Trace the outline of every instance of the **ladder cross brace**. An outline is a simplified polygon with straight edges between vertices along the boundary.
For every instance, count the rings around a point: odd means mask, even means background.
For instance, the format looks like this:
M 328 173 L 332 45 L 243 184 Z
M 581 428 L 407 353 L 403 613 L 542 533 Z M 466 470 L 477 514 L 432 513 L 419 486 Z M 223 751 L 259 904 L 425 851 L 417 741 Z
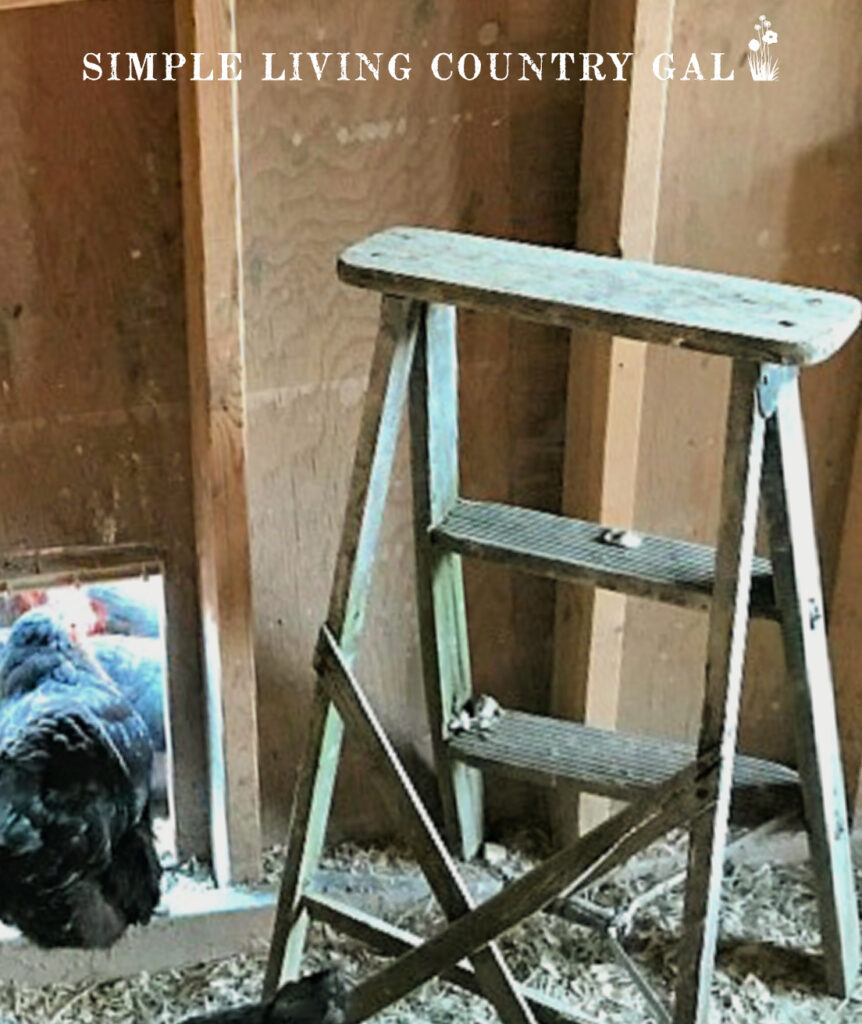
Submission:
M 409 227 L 385 232 L 348 249 L 338 264 L 343 280 L 383 293 L 380 327 L 363 410 L 329 612 L 315 655 L 318 681 L 306 756 L 299 771 L 265 986 L 266 994 L 299 969 L 309 914 L 343 927 L 398 959 L 355 987 L 348 1000 L 348 1019 L 362 1021 L 438 974 L 487 997 L 506 1024 L 577 1022 L 578 1014 L 517 986 L 494 941 L 526 917 L 587 886 L 675 826 L 687 825 L 691 839 L 673 1024 L 706 1024 L 718 931 L 721 875 L 731 801 L 758 794 L 804 802 L 812 850 L 829 990 L 846 997 L 859 971 L 859 930 L 798 385 L 799 368 L 833 354 L 859 324 L 862 306 L 846 296 Z M 712 352 L 733 359 L 717 549 L 645 536 L 622 548 L 606 544 L 606 527 L 533 511 L 465 500 L 459 495 L 456 304 L 549 323 L 591 327 L 640 340 Z M 472 693 L 461 561 L 463 557 L 489 558 L 532 573 L 709 610 L 710 622 L 702 719 L 697 750 L 619 736 L 571 723 L 513 713 L 485 743 L 450 734 L 450 720 Z M 444 817 L 444 842 L 353 673 L 402 414 L 409 398 L 418 604 L 425 696 Z M 313 891 L 345 728 L 367 755 L 449 923 L 425 942 L 386 923 L 339 906 Z M 476 907 L 449 850 L 471 857 L 482 840 L 482 771 L 497 771 L 554 785 L 559 780 L 630 801 L 625 808 Z M 794 702 L 799 771 L 735 754 L 748 618 L 754 613 L 775 620 L 782 630 Z M 768 520 L 770 558 L 754 555 L 760 494 Z

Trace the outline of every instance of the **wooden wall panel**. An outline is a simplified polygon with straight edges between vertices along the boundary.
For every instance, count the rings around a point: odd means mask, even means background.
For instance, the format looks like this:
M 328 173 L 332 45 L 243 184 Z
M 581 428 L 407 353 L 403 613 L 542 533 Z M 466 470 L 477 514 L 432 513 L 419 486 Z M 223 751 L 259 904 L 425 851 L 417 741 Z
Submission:
M 862 189 L 858 172 L 862 143 L 859 121 L 862 77 L 853 42 L 862 28 L 862 7 L 838 4 L 815 8 L 801 0 L 788 0 L 767 12 L 779 34 L 780 80 L 765 85 L 751 82 L 745 62 L 755 9 L 743 2 L 706 6 L 693 0 L 679 0 L 674 45 L 678 63 L 695 50 L 707 59 L 712 51 L 726 51 L 738 78 L 734 83 L 677 82 L 671 87 L 658 248 L 659 261 L 859 292 Z M 663 350 L 650 352 L 647 374 L 637 517 L 640 526 L 692 539 L 714 539 L 728 367 L 713 359 Z M 662 734 L 694 736 L 699 709 L 706 617 L 632 601 L 626 639 L 621 725 Z M 862 348 L 856 341 L 832 361 L 803 374 L 803 392 L 822 558 L 827 594 L 834 578 L 859 401 Z M 757 623 L 751 635 L 741 738 L 744 747 L 790 760 L 794 759 L 780 648 L 775 627 Z
M 567 244 L 573 239 L 581 91 L 578 83 L 444 83 L 432 79 L 427 65 L 436 51 L 579 49 L 582 6 L 552 2 L 398 4 L 338 0 L 325 8 L 250 0 L 239 11 L 240 45 L 244 52 L 304 50 L 411 52 L 414 68 L 410 81 L 261 83 L 257 74 L 244 78 L 241 90 L 252 536 L 265 831 L 278 837 L 285 820 L 296 762 L 302 747 L 311 683 L 310 656 L 325 608 L 378 306 L 376 298 L 337 284 L 334 259 L 345 244 L 385 225 L 406 221 Z M 558 508 L 567 339 L 469 317 L 463 321 L 464 487 L 470 492 Z M 360 675 L 398 743 L 417 767 L 427 758 L 429 744 L 422 706 L 416 645 L 408 487 L 402 450 Z M 490 570 L 470 573 L 468 584 L 477 685 L 526 706 L 541 706 L 548 693 L 554 588 Z M 352 835 L 387 826 L 383 813 L 370 814 L 358 765 L 352 763 L 349 756 L 337 820 Z
M 250 484 L 263 797 L 268 837 L 280 836 L 304 733 L 311 682 L 310 654 L 325 609 L 378 300 L 338 285 L 333 269 L 337 251 L 363 234 L 396 222 L 424 223 L 568 246 L 575 240 L 582 95 L 581 83 L 438 83 L 427 69 L 436 50 L 582 50 L 586 40 L 587 2 L 521 0 L 392 4 L 336 0 L 325 8 L 247 0 L 239 10 L 239 46 L 247 56 L 240 111 L 244 202 Z M 205 790 L 197 631 L 175 86 L 168 84 L 81 83 L 80 58 L 88 50 L 171 50 L 174 28 L 169 0 L 84 1 L 66 6 L 5 13 L 0 41 L 0 228 L 4 241 L 0 293 L 0 548 L 134 541 L 154 543 L 167 553 L 172 675 L 194 681 L 172 691 L 174 722 L 195 757 L 179 782 L 188 847 L 205 847 Z M 732 84 L 677 82 L 671 86 L 657 247 L 659 260 L 855 291 L 860 279 L 862 75 L 852 49 L 862 25 L 862 10 L 831 2 L 825 9 L 785 0 L 771 14 L 779 33 L 780 81 L 754 86 L 744 66 L 753 13 L 742 0 L 711 6 L 679 0 L 673 48 L 678 55 L 726 50 L 739 79 Z M 466 493 L 556 510 L 560 504 L 568 341 L 557 332 L 462 316 L 463 475 Z M 727 370 L 713 359 L 663 350 L 649 353 L 636 519 L 645 528 L 708 541 L 714 536 Z M 409 494 L 402 447 L 362 671 L 391 731 L 430 791 L 414 622 Z M 476 685 L 521 708 L 547 709 L 554 608 L 553 585 L 488 566 L 470 567 L 467 578 Z M 632 601 L 625 636 L 620 726 L 657 733 L 693 736 L 699 710 L 705 618 Z M 827 593 L 834 579 L 859 408 L 862 353 L 858 345 L 805 376 L 804 393 Z M 259 53 L 310 50 L 410 51 L 414 67 L 410 81 L 315 82 L 262 83 Z M 742 736 L 746 747 L 792 760 L 775 628 L 760 624 L 753 630 Z M 368 817 L 360 766 L 350 760 L 337 820 L 353 835 L 386 827 L 383 815 Z M 509 787 L 489 794 L 492 813 L 517 813 L 527 805 Z
M 173 13 L 168 0 L 129 0 L 121 4 L 94 2 L 3 13 L 0 40 L 0 354 L 0 550 L 79 544 L 148 543 L 160 549 L 166 558 L 172 714 L 175 736 L 188 756 L 176 787 L 185 850 L 207 851 L 205 766 L 199 686 L 198 634 L 190 471 L 176 91 L 172 84 L 83 83 L 81 57 L 89 50 L 173 49 Z

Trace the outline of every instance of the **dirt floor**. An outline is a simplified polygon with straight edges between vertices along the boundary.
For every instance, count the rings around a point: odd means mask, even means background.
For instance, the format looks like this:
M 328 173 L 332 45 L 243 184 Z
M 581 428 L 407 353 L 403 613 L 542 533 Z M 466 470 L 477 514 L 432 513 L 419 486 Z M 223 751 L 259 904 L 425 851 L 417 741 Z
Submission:
M 803 837 L 773 829 L 733 843 L 728 859 L 720 955 L 713 1002 L 713 1021 L 802 1024 L 862 1023 L 862 983 L 844 1003 L 823 995 L 817 917 Z M 255 999 L 259 991 L 264 959 L 261 954 L 238 957 L 225 962 L 98 985 L 36 989 L 10 984 L 0 987 L 0 1019 L 5 1024 L 174 1024 L 193 1013 Z M 582 1020 L 612 1024 L 641 1024 L 657 1018 L 616 956 L 605 927 L 583 927 L 550 914 L 538 915 L 504 938 L 501 947 L 518 980 L 568 1003 Z M 684 863 L 685 843 L 679 836 L 648 849 L 587 895 L 605 916 L 631 906 L 635 912 L 623 944 L 643 975 L 659 992 L 667 993 L 673 984 L 675 944 L 681 910 L 680 870 Z M 396 851 L 343 846 L 329 854 L 318 881 L 323 889 L 416 933 L 430 934 L 442 920 L 414 863 Z M 427 1022 L 431 1024 L 495 1021 L 497 1016 L 487 1004 L 445 983 L 432 982 L 375 1019 L 381 1022 Z M 505 846 L 489 845 L 486 861 L 465 867 L 468 883 L 478 899 L 484 899 L 546 852 L 542 836 L 522 833 Z M 365 948 L 317 924 L 312 928 L 307 969 L 338 963 L 351 980 L 362 976 L 382 962 Z M 271 879 L 276 876 L 279 854 L 276 850 L 267 859 Z M 626 933 L 626 919 L 616 918 L 620 934 Z

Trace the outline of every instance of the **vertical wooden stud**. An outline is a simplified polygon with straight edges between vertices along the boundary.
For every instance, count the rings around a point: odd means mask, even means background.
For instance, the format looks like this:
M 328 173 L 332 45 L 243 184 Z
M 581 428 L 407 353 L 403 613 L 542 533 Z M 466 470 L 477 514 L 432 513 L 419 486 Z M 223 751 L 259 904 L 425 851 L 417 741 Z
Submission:
M 236 82 L 193 82 L 184 77 L 179 83 L 188 345 L 197 550 L 208 720 L 212 860 L 218 884 L 256 878 L 261 866 L 261 845 L 249 527 L 246 481 L 246 429 L 237 90 Z M 236 52 L 234 1 L 176 0 L 177 49 L 183 52 Z
M 840 733 L 842 757 L 854 832 L 862 828 L 862 788 L 859 781 L 862 768 L 862 689 L 858 672 L 862 626 L 862 521 L 862 417 L 860 417 L 851 471 L 835 581 L 827 621 L 835 680 L 835 692 Z
M 627 0 L 612 4 L 593 0 L 590 11 L 589 50 L 633 52 L 628 82 L 592 82 L 586 90 L 577 241 L 580 249 L 646 261 L 654 259 L 668 85 L 654 77 L 650 64 L 655 54 L 670 49 L 676 0 Z M 617 338 L 599 339 L 574 332 L 571 346 L 562 513 L 618 526 L 631 525 L 634 516 L 642 398 L 647 352 L 645 345 Z M 616 727 L 621 672 L 626 599 L 618 594 L 560 584 L 557 593 L 552 713 L 610 728 Z M 564 787 L 552 799 L 552 816 L 559 841 L 571 839 L 578 829 L 578 797 Z M 607 801 L 584 797 L 582 827 L 589 827 L 605 816 Z

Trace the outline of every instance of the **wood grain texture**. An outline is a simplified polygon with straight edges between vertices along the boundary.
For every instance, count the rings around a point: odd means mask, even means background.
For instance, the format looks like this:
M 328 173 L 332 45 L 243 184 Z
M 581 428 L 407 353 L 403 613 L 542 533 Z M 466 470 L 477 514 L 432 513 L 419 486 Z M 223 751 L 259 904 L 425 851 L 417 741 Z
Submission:
M 346 249 L 338 259 L 340 279 L 356 286 L 432 302 L 451 303 L 510 317 L 572 328 L 584 328 L 644 341 L 751 361 L 793 365 L 815 363 L 833 356 L 855 331 L 862 315 L 862 305 L 854 297 L 624 259 L 620 260 L 581 252 L 572 253 L 521 243 L 421 228 L 397 227 L 378 233 Z
M 277 908 L 267 958 L 263 987 L 263 998 L 271 998 L 282 981 L 298 978 L 305 945 L 309 920 L 302 904 L 304 890 L 319 861 L 328 826 L 333 790 L 341 754 L 344 726 L 339 715 L 321 690 L 316 693 L 309 725 L 306 752 L 297 775 L 286 844 L 287 852 L 280 882 Z
M 862 688 L 859 683 L 857 644 L 862 633 L 862 603 L 859 599 L 862 588 L 862 462 L 862 420 L 853 457 L 834 587 L 827 625 L 833 662 L 838 720 L 840 725 L 841 753 L 854 832 L 862 826 L 860 774 L 862 770 Z
M 714 809 L 696 819 L 689 830 L 686 888 L 674 1010 L 674 1024 L 707 1024 L 718 932 L 722 874 L 730 807 L 748 623 L 750 585 L 758 514 L 765 420 L 758 405 L 757 384 L 761 373 L 756 365 L 734 362 L 726 429 L 720 524 L 716 552 L 716 581 L 710 613 L 703 707 L 698 742 L 698 757 L 713 755 L 718 759 L 713 772 L 702 779 L 697 796 Z
M 654 259 L 668 86 L 652 76 L 647 54 L 668 49 L 676 0 L 648 4 L 627 0 L 616 4 L 590 3 L 589 50 L 634 53 L 630 82 L 615 84 L 593 82 L 587 86 L 580 174 L 577 244 L 583 250 L 644 260 Z M 562 513 L 620 526 L 633 525 L 641 437 L 641 413 L 647 352 L 643 346 L 615 338 L 598 339 L 583 331 L 573 333 L 568 366 Z M 627 621 L 627 601 L 620 595 L 558 585 L 551 708 L 557 714 L 614 729 L 619 713 L 624 633 Z M 579 802 L 574 794 L 560 794 L 551 804 L 552 822 L 561 842 L 602 819 L 608 807 L 589 798 Z
M 179 90 L 184 219 L 186 302 L 197 552 L 208 713 L 210 796 L 213 868 L 219 884 L 256 879 L 261 869 L 260 799 L 248 504 L 246 484 L 246 429 L 237 94 L 235 82 L 181 82 Z M 233 1 L 214 4 L 201 0 L 176 0 L 176 41 L 180 52 L 236 51 Z
M 206 857 L 209 846 L 206 806 L 206 760 L 197 630 L 198 620 L 184 313 L 176 87 L 170 83 L 82 82 L 80 57 L 86 51 L 173 50 L 172 4 L 132 0 L 120 3 L 85 2 L 3 14 L 0 52 L 3 68 L 0 162 L 0 230 L 4 239 L 0 280 L 0 547 L 6 556 L 19 551 L 81 545 L 101 549 L 140 543 L 159 552 L 164 562 L 171 744 L 179 770 L 172 783 L 181 852 Z
M 857 107 L 862 93 L 862 72 L 852 59 L 853 40 L 862 29 L 862 8 L 841 5 L 829 19 L 800 0 L 790 0 L 782 12 L 768 12 L 780 34 L 781 78 L 766 90 L 751 81 L 743 61 L 752 9 L 742 0 L 705 7 L 694 0 L 679 0 L 673 41 L 676 53 L 726 51 L 726 67 L 737 66 L 735 83 L 671 84 L 656 258 L 662 261 L 854 293 L 859 291 L 859 240 L 857 226 L 862 206 L 862 182 L 857 172 L 862 151 Z M 713 544 L 717 526 L 720 467 L 729 367 L 719 360 L 651 348 L 646 380 L 635 524 L 641 529 Z M 623 728 L 682 738 L 696 735 L 706 619 L 684 611 L 632 601 L 627 617 L 620 719 Z M 828 607 L 835 579 L 862 382 L 862 347 L 855 339 L 834 359 L 802 373 L 802 389 L 823 580 Z M 743 749 L 792 764 L 796 755 L 789 722 L 793 715 L 791 690 L 785 684 L 780 632 L 771 624 L 757 622 L 750 631 L 740 739 Z M 857 663 L 858 633 L 847 637 L 846 663 Z M 853 719 L 841 724 L 843 741 L 853 744 Z M 844 642 L 833 651 L 838 666 Z
M 462 478 L 466 495 L 559 512 L 566 405 L 567 331 L 463 311 L 460 315 Z M 459 159 L 459 181 L 469 192 L 458 222 L 441 226 L 567 248 L 574 246 L 578 215 L 579 159 L 585 86 L 578 81 L 563 83 L 494 83 L 482 92 L 483 119 L 474 118 Z M 540 712 L 548 708 L 552 666 L 555 586 L 551 581 L 515 574 L 505 568 L 473 562 L 465 565 L 474 689 L 494 695 L 502 704 Z M 498 29 L 498 38 L 481 49 L 509 51 L 579 51 L 587 48 L 588 0 L 510 0 L 506 5 L 484 0 L 475 5 L 474 31 Z M 502 817 L 519 822 L 545 813 L 531 791 L 513 784 L 504 792 L 491 788 L 485 793 L 486 815 L 491 826 Z M 472 107 L 479 90 L 463 86 L 463 97 Z M 470 35 L 464 43 L 476 48 Z
M 313 918 L 324 923 L 388 956 L 397 956 L 421 945 L 422 939 L 411 932 L 322 894 L 312 893 L 306 897 L 305 902 Z M 580 1013 L 573 1007 L 544 993 L 521 985 L 520 990 L 539 1024 L 593 1024 L 594 1019 Z M 482 995 L 481 987 L 473 969 L 465 962 L 442 972 L 442 978 L 477 995 Z
M 327 629 L 333 629 L 343 658 L 352 665 L 359 647 L 375 569 L 379 566 L 379 544 L 384 512 L 391 488 L 393 466 L 423 310 L 417 303 L 386 297 L 381 301 L 381 317 L 365 395 L 329 603 Z M 312 717 L 304 754 L 297 776 L 287 840 L 287 855 L 281 878 L 278 905 L 264 981 L 264 998 L 273 997 L 281 980 L 294 980 L 299 976 L 308 922 L 302 906 L 303 893 L 318 864 L 329 824 L 336 777 L 341 766 L 344 724 L 318 679 Z
M 130 543 L 107 547 L 99 545 L 87 546 L 68 546 L 31 551 L 21 551 L 0 555 L 0 588 L 25 589 L 79 584 L 85 582 L 162 573 L 160 551 L 147 545 Z
M 449 920 L 466 918 L 474 912 L 474 902 L 413 784 L 330 631 L 325 626 L 321 633 L 320 658 L 321 680 L 350 733 L 375 772 L 374 780 L 384 795 L 388 810 L 396 815 L 401 829 L 420 865 L 432 891 Z M 484 995 L 494 1005 L 503 1023 L 534 1024 L 534 1019 L 492 937 L 465 952 L 472 962 Z M 354 989 L 349 996 L 348 1021 L 363 1020 L 394 1000 L 386 990 L 367 982 Z
M 416 584 L 423 681 L 447 845 L 464 859 L 471 859 L 479 851 L 484 835 L 483 787 L 481 774 L 447 758 L 445 744 L 449 723 L 472 696 L 469 641 L 461 556 L 454 552 L 432 546 L 430 531 L 456 504 L 460 482 L 458 413 L 457 312 L 453 306 L 427 306 L 411 379 L 410 416 L 411 466 L 413 488 Z
M 0 949 L 2 953 L 4 982 L 35 988 L 45 986 L 85 986 L 139 977 L 142 972 L 154 974 L 232 958 L 243 953 L 256 954 L 269 931 L 275 901 L 270 893 L 245 889 L 209 889 L 171 893 L 162 901 L 167 913 L 157 915 L 146 928 L 131 928 L 109 950 L 55 949 L 49 954 L 28 942 L 18 932 L 4 926 L 0 931 Z
M 510 778 L 520 778 L 536 784 L 555 787 L 574 782 L 580 790 L 624 801 L 641 799 L 695 759 L 692 745 L 599 729 L 569 721 L 507 710 L 490 732 L 462 732 L 448 741 L 450 755 L 464 762 Z M 737 757 L 734 770 L 734 807 L 747 821 L 802 809 L 798 774 L 787 767 L 758 759 Z
M 607 541 L 608 528 L 591 522 L 501 504 L 461 499 L 444 519 L 432 528 L 431 535 L 435 548 L 506 564 L 526 572 L 694 608 L 709 608 L 715 577 L 715 552 L 713 548 L 649 535 L 636 534 L 637 547 L 626 548 Z M 757 558 L 754 565 L 752 587 L 752 614 L 777 619 L 772 580 L 772 569 L 768 559 Z
M 794 697 L 794 720 L 798 762 L 802 784 L 820 918 L 826 979 L 830 993 L 845 999 L 856 984 L 860 963 L 860 932 L 841 758 L 839 746 L 817 545 L 815 534 L 804 431 L 797 378 L 792 378 L 779 391 L 775 415 L 768 421 L 763 482 L 776 589 L 781 615 L 787 673 Z
M 393 223 L 426 223 L 562 245 L 573 244 L 582 86 L 579 82 L 439 83 L 428 72 L 429 59 L 439 50 L 579 50 L 584 32 L 583 1 L 523 0 L 389 4 L 337 0 L 327 6 L 244 0 L 238 12 L 239 46 L 245 54 L 298 49 L 411 52 L 415 69 L 409 81 L 317 82 L 310 73 L 301 82 L 263 83 L 253 62 L 240 84 L 246 291 L 250 499 L 265 831 L 274 840 L 282 839 L 296 765 L 303 743 L 314 678 L 308 659 L 325 613 L 363 395 L 379 311 L 377 298 L 340 285 L 335 274 L 336 255 L 349 243 Z M 462 478 L 470 494 L 558 510 L 567 356 L 565 332 L 468 314 L 461 318 Z M 411 495 L 404 443 L 383 528 L 383 559 L 369 614 L 361 670 L 388 730 L 415 773 L 422 793 L 435 804 L 429 735 L 421 691 L 413 580 Z M 554 584 L 538 579 L 524 582 L 494 567 L 472 566 L 465 572 L 475 686 L 538 710 L 546 700 L 553 624 Z M 356 798 L 363 793 L 362 769 L 348 748 L 336 802 L 335 834 L 366 835 L 389 830 L 387 816 Z M 524 793 L 491 795 L 490 815 L 536 813 L 535 802 Z
M 638 804 L 629 806 L 614 817 L 520 876 L 469 913 L 463 914 L 424 943 L 362 982 L 351 992 L 348 1012 L 349 1020 L 359 1020 L 389 1005 L 447 968 L 454 967 L 463 956 L 484 947 L 562 894 L 572 894 L 596 882 L 614 867 L 690 817 L 698 806 L 694 788 L 706 766 L 706 762 L 689 766 Z M 700 809 L 709 810 L 705 803 Z

